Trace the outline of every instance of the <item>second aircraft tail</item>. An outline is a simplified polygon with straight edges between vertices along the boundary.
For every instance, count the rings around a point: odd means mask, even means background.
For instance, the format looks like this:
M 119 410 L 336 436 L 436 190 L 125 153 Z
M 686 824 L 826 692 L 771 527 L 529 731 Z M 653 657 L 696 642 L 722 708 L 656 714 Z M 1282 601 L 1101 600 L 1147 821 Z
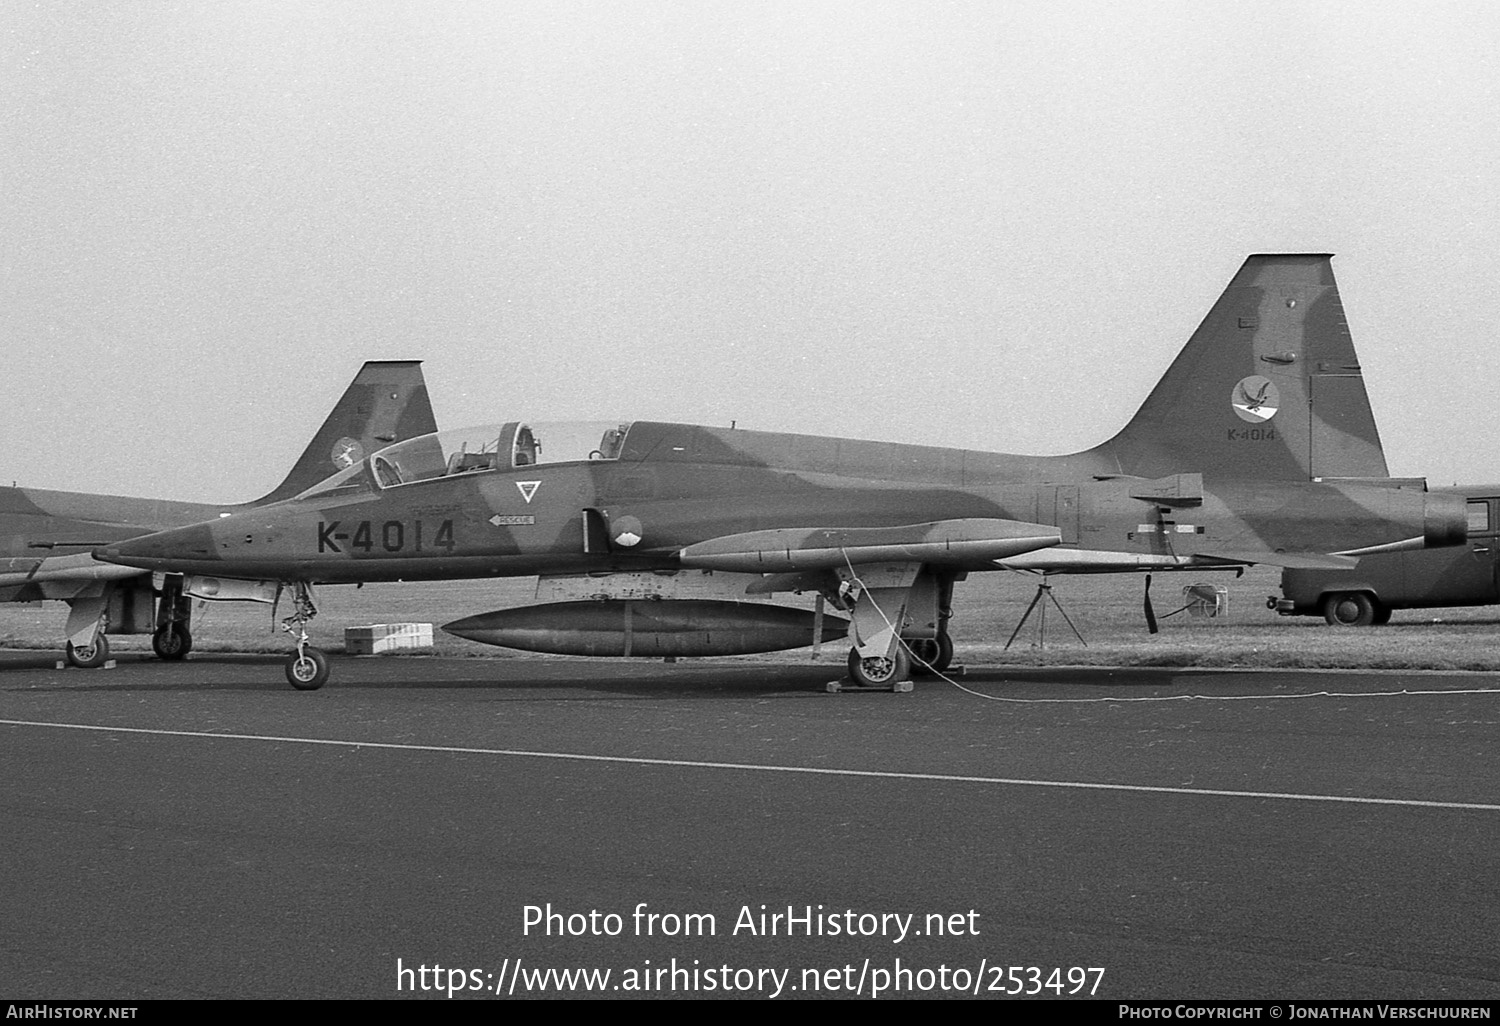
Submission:
M 369 361 L 364 364 L 284 481 L 274 490 L 250 504 L 263 505 L 293 497 L 388 444 L 437 431 L 437 427 L 419 361 Z

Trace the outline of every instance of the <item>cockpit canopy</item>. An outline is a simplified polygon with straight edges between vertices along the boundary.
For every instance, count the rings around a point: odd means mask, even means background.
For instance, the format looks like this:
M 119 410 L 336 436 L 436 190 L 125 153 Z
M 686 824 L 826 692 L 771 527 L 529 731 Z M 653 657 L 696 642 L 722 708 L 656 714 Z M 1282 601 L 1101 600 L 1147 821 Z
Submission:
M 531 423 L 514 421 L 503 424 L 433 433 L 391 444 L 302 494 L 299 498 L 353 490 L 363 485 L 367 465 L 371 478 L 381 489 L 455 475 L 495 470 L 506 470 L 535 465 L 618 459 L 631 423 L 611 421 Z

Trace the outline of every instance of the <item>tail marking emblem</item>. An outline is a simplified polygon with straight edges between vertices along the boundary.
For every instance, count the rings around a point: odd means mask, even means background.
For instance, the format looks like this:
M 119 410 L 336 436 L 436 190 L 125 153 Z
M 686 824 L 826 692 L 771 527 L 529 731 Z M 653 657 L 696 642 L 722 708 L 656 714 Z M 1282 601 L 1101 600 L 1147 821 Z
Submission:
M 330 454 L 333 465 L 340 470 L 348 468 L 363 459 L 364 455 L 363 447 L 358 440 L 348 437 L 343 437 L 336 442 Z
M 1231 395 L 1231 404 L 1238 418 L 1250 423 L 1262 423 L 1273 418 L 1280 407 L 1279 391 L 1274 383 L 1262 376 L 1247 376 L 1236 384 Z

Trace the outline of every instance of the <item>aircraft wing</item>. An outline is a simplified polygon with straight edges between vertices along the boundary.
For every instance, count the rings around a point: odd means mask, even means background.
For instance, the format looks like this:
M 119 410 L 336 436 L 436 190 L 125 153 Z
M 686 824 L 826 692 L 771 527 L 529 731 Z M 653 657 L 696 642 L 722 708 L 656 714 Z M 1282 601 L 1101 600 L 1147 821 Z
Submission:
M 47 598 L 67 599 L 92 582 L 122 580 L 150 574 L 139 569 L 101 562 L 86 552 L 60 556 L 8 558 L 0 560 L 0 601 L 34 601 Z

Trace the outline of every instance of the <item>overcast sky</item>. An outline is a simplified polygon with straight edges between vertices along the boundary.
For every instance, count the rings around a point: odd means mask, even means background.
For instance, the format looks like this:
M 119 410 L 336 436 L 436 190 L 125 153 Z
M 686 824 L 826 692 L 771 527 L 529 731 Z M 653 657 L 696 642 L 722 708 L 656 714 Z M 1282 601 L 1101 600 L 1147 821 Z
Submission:
M 456 2 L 0 3 L 0 344 L 5 372 L 0 477 L 32 486 L 213 501 L 248 500 L 278 483 L 365 358 L 420 358 L 442 427 L 515 419 L 650 418 L 1048 454 L 1086 449 L 1113 434 L 1134 411 L 1249 252 L 1330 251 L 1393 473 L 1445 483 L 1500 480 L 1496 387 L 1500 380 L 1500 5 L 1486 3 L 1094 3 Z

